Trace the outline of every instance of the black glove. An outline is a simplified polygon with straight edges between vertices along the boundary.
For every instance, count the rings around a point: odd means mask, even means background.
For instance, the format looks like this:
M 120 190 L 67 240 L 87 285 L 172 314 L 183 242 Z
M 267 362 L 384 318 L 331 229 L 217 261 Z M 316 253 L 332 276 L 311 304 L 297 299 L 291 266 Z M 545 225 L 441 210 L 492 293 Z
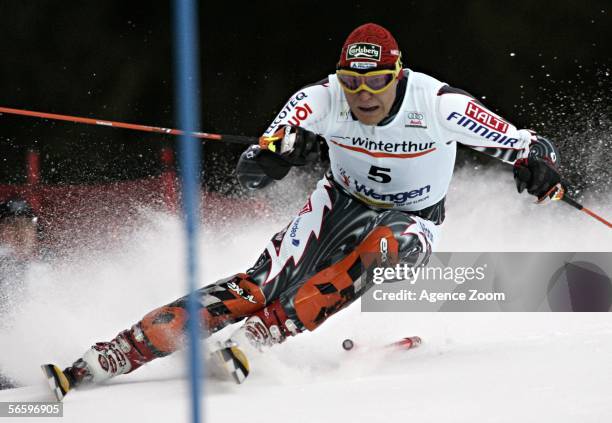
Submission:
M 286 126 L 277 130 L 271 137 L 260 137 L 260 146 L 261 150 L 257 156 L 256 160 L 266 174 L 276 180 L 281 179 L 288 173 L 291 167 L 296 166 L 301 166 L 313 162 L 319 157 L 321 146 L 326 141 L 323 137 L 300 127 Z
M 556 185 L 561 181 L 561 176 L 555 167 L 548 160 L 537 157 L 530 157 L 527 159 L 520 159 L 515 162 L 513 172 L 516 185 L 519 193 L 527 189 L 528 193 L 536 196 L 541 199 Z
M 271 177 L 267 174 L 258 162 L 258 156 L 262 151 L 258 145 L 251 145 L 247 150 L 242 153 L 236 168 L 236 176 L 241 186 L 246 189 L 251 190 L 263 188 L 271 183 L 272 181 Z
M 268 150 L 279 154 L 288 163 L 293 166 L 301 166 L 314 161 L 319 157 L 320 146 L 321 142 L 324 142 L 324 138 L 316 134 L 301 127 L 289 126 L 284 126 L 276 131 L 271 137 L 262 137 L 261 139 L 264 143 L 268 142 Z

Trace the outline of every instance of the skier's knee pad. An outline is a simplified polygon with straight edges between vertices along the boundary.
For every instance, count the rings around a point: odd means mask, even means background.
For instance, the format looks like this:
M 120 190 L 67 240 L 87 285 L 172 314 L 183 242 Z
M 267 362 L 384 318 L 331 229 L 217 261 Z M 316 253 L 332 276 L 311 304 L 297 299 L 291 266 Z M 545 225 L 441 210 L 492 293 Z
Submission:
M 179 306 L 167 305 L 154 310 L 146 315 L 139 323 L 139 328 L 151 347 L 161 355 L 168 354 L 175 351 L 181 347 L 185 341 L 184 336 L 184 331 L 187 320 L 187 312 L 185 308 Z
M 417 219 L 407 213 L 396 211 L 387 211 L 380 214 L 374 222 L 375 227 L 385 227 L 390 229 L 397 244 L 397 250 L 392 252 L 398 256 L 394 256 L 392 261 L 406 263 L 412 266 L 418 266 L 426 263 L 431 253 L 431 246 L 428 241 L 426 234 L 420 233 L 424 230 L 423 226 L 418 224 Z

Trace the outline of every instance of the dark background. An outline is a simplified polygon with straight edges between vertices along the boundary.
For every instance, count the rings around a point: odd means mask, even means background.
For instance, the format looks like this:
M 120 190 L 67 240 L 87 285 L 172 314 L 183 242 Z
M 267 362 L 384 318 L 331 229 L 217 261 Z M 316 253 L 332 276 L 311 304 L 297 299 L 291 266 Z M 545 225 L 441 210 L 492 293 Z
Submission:
M 580 188 L 610 185 L 610 116 L 612 29 L 609 1 L 481 1 L 255 2 L 203 2 L 200 6 L 202 131 L 259 136 L 294 91 L 333 72 L 344 38 L 357 26 L 371 20 L 389 28 L 399 42 L 405 65 L 468 91 L 518 126 L 532 128 L 554 139 L 562 148 L 565 173 Z M 4 0 L 0 1 L 1 106 L 176 128 L 173 103 L 172 2 L 117 1 L 83 2 Z M 42 156 L 42 178 L 45 183 L 93 183 L 142 177 L 159 173 L 158 150 L 164 144 L 174 146 L 174 137 L 0 114 L 0 183 L 20 183 L 24 181 L 23 161 L 28 148 L 38 149 Z M 233 166 L 243 147 L 206 144 L 205 153 L 206 182 L 213 191 L 232 179 Z

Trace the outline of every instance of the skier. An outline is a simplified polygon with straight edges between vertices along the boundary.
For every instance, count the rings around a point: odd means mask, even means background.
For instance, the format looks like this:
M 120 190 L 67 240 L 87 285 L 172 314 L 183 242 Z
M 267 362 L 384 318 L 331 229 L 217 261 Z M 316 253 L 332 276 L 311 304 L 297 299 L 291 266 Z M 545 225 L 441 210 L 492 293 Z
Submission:
M 402 67 L 402 57 L 397 42 L 388 30 L 370 22 L 355 29 L 344 43 L 336 71 L 325 79 L 302 89 L 293 95 L 260 139 L 260 144 L 249 147 L 242 155 L 237 166 L 238 180 L 248 189 L 258 189 L 283 178 L 293 166 L 301 166 L 316 160 L 324 153 L 329 155 L 330 169 L 289 225 L 273 237 L 252 268 L 197 290 L 201 319 L 209 334 L 246 318 L 238 332 L 259 348 L 270 346 L 306 330 L 314 330 L 330 316 L 351 303 L 370 287 L 361 275 L 374 265 L 402 262 L 415 266 L 424 265 L 435 246 L 445 216 L 444 201 L 453 172 L 457 142 L 514 165 L 514 176 L 519 192 L 525 190 L 542 200 L 553 194 L 561 179 L 555 167 L 556 151 L 551 142 L 527 130 L 519 129 L 490 111 L 471 95 L 428 76 Z M 186 310 L 187 296 L 152 311 L 109 342 L 97 343 L 72 365 L 56 375 L 64 391 L 87 382 L 100 382 L 115 376 L 131 372 L 153 359 L 171 354 L 184 344 L 184 328 L 189 317 Z

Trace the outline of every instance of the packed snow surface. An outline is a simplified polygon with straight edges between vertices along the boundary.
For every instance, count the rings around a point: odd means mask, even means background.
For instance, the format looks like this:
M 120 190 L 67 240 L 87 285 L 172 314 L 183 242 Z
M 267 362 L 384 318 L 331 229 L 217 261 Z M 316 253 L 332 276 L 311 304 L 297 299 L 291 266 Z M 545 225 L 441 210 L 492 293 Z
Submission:
M 251 354 L 252 374 L 240 387 L 228 381 L 207 380 L 203 405 L 205 421 L 212 422 L 433 422 L 612 422 L 612 313 L 362 313 L 357 302 L 311 333 L 303 334 L 263 354 Z M 183 229 L 174 216 L 143 211 L 144 218 L 121 244 L 101 251 L 93 251 L 84 246 L 80 254 L 32 266 L 25 285 L 0 324 L 0 370 L 23 387 L 0 392 L 0 401 L 39 401 L 52 399 L 38 366 L 46 361 L 68 366 L 96 341 L 107 341 L 142 317 L 148 311 L 184 295 Z M 526 195 L 517 196 L 510 175 L 461 169 L 452 183 L 439 250 L 446 251 L 612 251 L 612 235 L 602 224 L 562 203 L 536 207 Z M 71 392 L 65 400 L 63 422 L 189 421 L 189 391 L 183 353 L 176 353 L 101 386 Z M 271 235 L 283 227 L 304 202 L 311 187 L 295 192 L 296 181 L 287 181 L 292 205 L 280 216 L 235 222 L 222 226 L 208 225 L 202 234 L 201 279 L 204 284 L 245 269 L 253 263 Z M 391 351 L 378 348 L 403 336 L 419 335 L 425 341 L 420 348 L 408 351 Z M 612 215 L 610 196 L 585 200 L 591 208 L 608 217 Z M 340 347 L 344 338 L 353 339 L 357 347 L 348 353 Z

